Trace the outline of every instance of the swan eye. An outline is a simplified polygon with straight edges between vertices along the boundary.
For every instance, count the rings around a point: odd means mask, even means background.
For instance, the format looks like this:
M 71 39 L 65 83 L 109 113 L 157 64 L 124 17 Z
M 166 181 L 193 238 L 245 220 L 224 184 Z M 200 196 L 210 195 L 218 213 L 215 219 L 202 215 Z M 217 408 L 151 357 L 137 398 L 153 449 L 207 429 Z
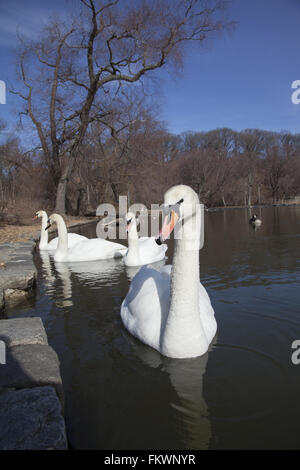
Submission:
M 165 205 L 163 208 L 163 213 L 164 217 L 168 216 L 170 215 L 172 206 L 170 205 Z
M 176 212 L 179 217 L 180 215 L 179 207 L 180 205 L 184 200 L 183 198 L 176 203 L 171 205 L 164 206 L 163 212 L 165 216 L 169 216 L 169 220 L 171 217 L 171 213 L 172 211 Z

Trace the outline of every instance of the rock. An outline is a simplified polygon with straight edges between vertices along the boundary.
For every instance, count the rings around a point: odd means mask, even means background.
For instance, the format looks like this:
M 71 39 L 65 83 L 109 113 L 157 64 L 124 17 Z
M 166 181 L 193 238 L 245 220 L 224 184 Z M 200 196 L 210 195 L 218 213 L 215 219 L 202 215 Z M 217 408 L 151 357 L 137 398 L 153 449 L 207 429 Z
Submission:
M 0 389 L 4 390 L 10 388 L 20 389 L 23 388 L 29 388 L 41 386 L 50 385 L 54 387 L 61 402 L 64 406 L 64 397 L 62 383 L 59 367 L 59 361 L 56 353 L 50 346 L 43 344 L 24 344 L 8 348 L 6 352 L 6 364 L 1 366 L 0 383 Z
M 34 242 L 27 242 L 25 243 L 12 243 L 0 245 L 0 259 L 1 263 L 5 263 L 5 269 L 0 269 L 0 309 L 3 309 L 5 305 L 5 297 L 10 298 L 11 290 L 15 290 L 13 296 L 14 302 L 17 298 L 19 302 L 23 293 L 19 291 L 30 291 L 35 286 L 36 280 L 36 269 L 33 262 L 32 253 L 34 246 Z
M 16 305 L 24 300 L 28 297 L 28 291 L 24 290 L 16 289 L 6 289 L 4 292 L 5 300 L 5 304 L 10 306 L 11 307 Z
M 4 293 L 3 289 L 0 289 L 0 311 L 4 309 L 5 302 L 4 301 Z
M 60 403 L 53 387 L 48 386 L 31 389 L 26 389 L 15 391 L 8 391 L 0 393 L 0 450 L 63 450 L 67 449 L 67 443 L 64 420 L 62 416 Z
M 0 340 L 2 340 L 6 343 L 7 347 L 12 347 L 22 345 L 33 344 L 37 344 L 48 345 L 47 337 L 42 321 L 39 317 L 34 317 L 30 318 L 21 318 L 2 320 L 0 322 Z

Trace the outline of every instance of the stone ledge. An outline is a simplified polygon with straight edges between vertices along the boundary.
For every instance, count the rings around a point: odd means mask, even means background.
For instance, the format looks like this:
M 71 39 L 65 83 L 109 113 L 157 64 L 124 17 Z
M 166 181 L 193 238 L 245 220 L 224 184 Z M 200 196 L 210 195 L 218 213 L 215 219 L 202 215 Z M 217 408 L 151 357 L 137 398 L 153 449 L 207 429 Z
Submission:
M 0 450 L 67 450 L 67 443 L 64 419 L 61 412 L 61 406 L 53 387 L 49 386 L 32 388 L 15 391 L 6 391 L 0 393 Z
M 61 375 L 60 377 L 59 361 L 56 353 L 50 346 L 42 344 L 26 344 L 8 348 L 6 354 L 6 365 L 0 365 L 1 369 L 0 380 L 0 390 L 29 388 L 50 385 L 54 387 L 63 407 L 64 407 L 64 398 Z M 1 319 L 0 326 L 2 321 L 6 321 Z
M 41 318 L 37 317 L 33 317 L 31 318 L 24 318 L 8 319 L 4 319 L 0 321 L 0 340 L 4 341 L 7 347 L 12 347 L 21 345 L 34 344 L 39 344 L 48 345 L 47 335 L 46 334 Z
M 5 307 L 6 293 L 8 294 L 10 290 L 23 291 L 28 292 L 34 287 L 36 280 L 36 269 L 33 260 L 32 255 L 35 245 L 33 242 L 27 242 L 23 243 L 9 243 L 0 245 L 0 260 L 3 265 L 0 271 L 0 310 Z M 19 300 L 22 300 L 22 296 L 19 296 Z M 9 296 L 7 294 L 7 301 Z

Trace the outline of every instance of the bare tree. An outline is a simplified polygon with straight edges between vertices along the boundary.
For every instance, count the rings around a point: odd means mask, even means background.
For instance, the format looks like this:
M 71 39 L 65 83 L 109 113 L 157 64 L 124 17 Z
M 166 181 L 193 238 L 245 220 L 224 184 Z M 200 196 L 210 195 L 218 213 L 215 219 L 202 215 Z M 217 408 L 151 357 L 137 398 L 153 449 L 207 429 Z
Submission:
M 135 91 L 132 93 L 121 93 L 123 97 L 116 105 L 109 121 L 103 125 L 99 122 L 94 123 L 85 138 L 83 151 L 88 155 L 87 159 L 81 159 L 80 164 L 84 174 L 89 176 L 85 180 L 88 185 L 87 179 L 91 178 L 93 188 L 98 187 L 98 183 L 107 190 L 102 194 L 109 200 L 109 191 L 113 197 L 114 202 L 118 202 L 119 194 L 127 194 L 131 201 L 149 202 L 157 189 L 161 198 L 162 178 L 167 179 L 166 163 L 172 159 L 177 150 L 174 144 L 176 140 L 175 136 L 170 136 L 164 128 L 162 123 L 155 119 L 153 106 L 147 106 L 144 95 Z M 89 168 L 93 168 L 94 177 L 90 173 Z
M 276 204 L 281 196 L 288 190 L 293 178 L 290 178 L 292 172 L 295 176 L 295 170 L 297 170 L 297 161 L 299 157 L 295 159 L 297 152 L 297 148 L 295 145 L 295 140 L 291 134 L 285 133 L 266 133 L 267 138 L 265 144 L 266 155 L 264 163 L 265 180 L 266 186 L 270 188 L 272 197 L 273 204 Z
M 245 205 L 250 207 L 252 203 L 252 192 L 258 167 L 259 161 L 263 148 L 263 133 L 258 129 L 246 129 L 246 130 L 237 134 L 236 150 L 237 154 L 237 159 L 239 159 L 238 172 L 240 176 L 244 179 L 245 189 Z
M 220 14 L 225 2 L 218 0 L 146 0 L 138 2 L 120 1 L 81 0 L 81 10 L 64 22 L 52 21 L 42 33 L 38 41 L 28 44 L 23 41 L 18 63 L 23 89 L 13 90 L 25 101 L 23 116 L 29 117 L 36 129 L 44 154 L 45 160 L 50 170 L 57 189 L 56 200 L 56 210 L 64 214 L 67 183 L 76 162 L 82 142 L 91 123 L 99 120 L 103 123 L 111 114 L 111 103 L 118 92 L 120 86 L 129 86 L 140 81 L 154 70 L 179 63 L 183 56 L 185 45 L 190 42 L 201 43 L 214 33 L 224 28 L 224 23 L 220 19 Z
M 233 152 L 235 143 L 234 139 L 235 133 L 230 129 L 225 128 L 203 133 L 187 133 L 183 136 L 184 140 L 183 146 L 185 153 L 185 157 L 182 163 L 182 173 L 186 183 L 190 182 L 202 201 L 208 205 L 213 205 L 217 201 L 226 205 L 224 192 L 231 170 L 231 156 Z

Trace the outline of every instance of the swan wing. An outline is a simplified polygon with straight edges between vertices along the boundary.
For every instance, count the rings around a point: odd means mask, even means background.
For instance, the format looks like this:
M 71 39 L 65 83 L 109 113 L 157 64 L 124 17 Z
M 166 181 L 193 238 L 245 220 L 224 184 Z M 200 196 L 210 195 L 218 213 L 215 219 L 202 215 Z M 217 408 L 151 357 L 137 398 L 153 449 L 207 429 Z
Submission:
M 200 319 L 209 345 L 216 333 L 217 327 L 216 318 L 215 320 L 214 310 L 211 303 L 209 296 L 204 286 L 200 282 L 199 287 L 199 305 Z
M 121 306 L 121 319 L 126 329 L 134 336 L 146 344 L 159 351 L 161 346 L 161 335 L 164 329 L 164 326 L 169 313 L 170 303 L 170 285 L 172 265 L 165 265 L 158 270 L 148 266 L 143 266 L 133 278 L 128 293 Z M 203 285 L 199 282 L 199 310 L 201 322 L 209 344 L 216 334 L 217 325 L 210 299 L 206 290 Z
M 140 237 L 139 240 L 139 253 L 142 264 L 147 264 L 159 261 L 165 258 L 165 254 L 167 250 L 167 244 L 158 245 L 155 240 L 155 237 Z
M 73 248 L 69 249 L 67 255 L 67 261 L 89 261 L 96 260 L 107 259 L 124 256 L 126 254 L 127 248 L 123 245 L 105 240 L 100 238 L 98 239 L 88 239 L 78 243 L 73 246 Z
M 122 304 L 120 313 L 123 324 L 128 331 L 144 343 L 159 351 L 160 349 L 160 339 L 169 310 L 170 296 L 170 271 L 166 270 L 165 266 L 158 270 L 144 265 L 133 278 L 127 295 Z
M 88 240 L 88 238 L 84 236 L 78 234 L 72 233 L 68 233 L 68 248 L 72 248 L 74 246 L 78 243 L 82 241 Z M 48 244 L 47 249 L 50 250 L 56 250 L 58 245 L 58 237 L 53 238 Z
M 84 236 L 78 234 L 72 233 L 68 233 L 68 247 L 71 248 L 77 244 L 78 243 L 82 241 L 84 241 L 88 240 L 88 238 Z

